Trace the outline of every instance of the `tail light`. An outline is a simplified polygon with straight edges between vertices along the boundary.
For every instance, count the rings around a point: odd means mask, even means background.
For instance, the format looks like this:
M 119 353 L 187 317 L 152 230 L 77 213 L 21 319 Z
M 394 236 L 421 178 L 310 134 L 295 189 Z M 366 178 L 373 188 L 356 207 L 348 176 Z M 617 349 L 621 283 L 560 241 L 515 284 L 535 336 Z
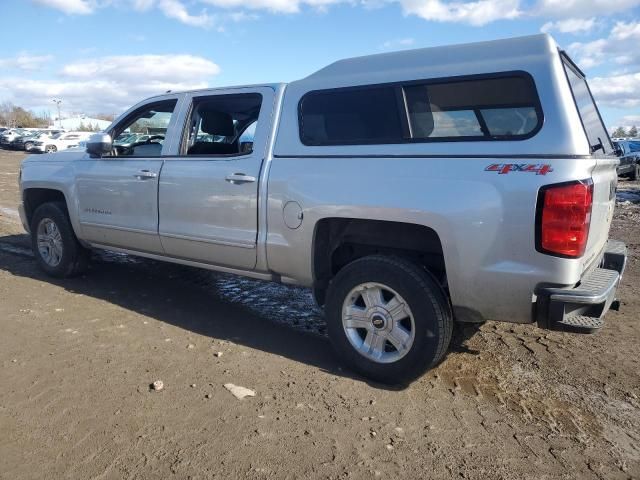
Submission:
M 587 180 L 546 186 L 541 189 L 538 197 L 536 235 L 536 249 L 543 253 L 569 258 L 579 258 L 584 254 L 588 238 L 593 200 L 593 184 L 591 180 Z

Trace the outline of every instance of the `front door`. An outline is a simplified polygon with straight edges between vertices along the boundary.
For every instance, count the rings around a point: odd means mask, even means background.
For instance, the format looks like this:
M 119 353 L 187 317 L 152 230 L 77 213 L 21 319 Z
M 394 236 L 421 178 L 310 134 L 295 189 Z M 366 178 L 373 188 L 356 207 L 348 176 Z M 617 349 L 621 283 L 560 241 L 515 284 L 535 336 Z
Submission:
M 166 255 L 217 265 L 245 269 L 255 268 L 256 256 L 259 177 L 271 127 L 271 114 L 275 91 L 267 86 L 248 89 L 230 90 L 206 96 L 193 95 L 179 156 L 165 158 L 159 188 L 159 233 Z
M 151 253 L 163 253 L 162 246 L 158 234 L 158 184 L 163 164 L 162 155 L 166 136 L 177 102 L 176 97 L 166 100 L 152 102 L 134 110 L 113 128 L 111 132 L 114 142 L 113 155 L 97 158 L 86 157 L 83 161 L 76 163 L 76 188 L 79 205 L 79 217 L 84 238 L 92 243 Z

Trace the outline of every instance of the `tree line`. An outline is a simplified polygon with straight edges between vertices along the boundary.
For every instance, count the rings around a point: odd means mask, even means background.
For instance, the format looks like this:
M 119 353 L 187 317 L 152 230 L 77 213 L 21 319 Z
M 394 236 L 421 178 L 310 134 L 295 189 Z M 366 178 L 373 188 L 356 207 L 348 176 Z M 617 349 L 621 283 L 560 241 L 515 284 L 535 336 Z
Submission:
M 628 131 L 623 127 L 617 127 L 614 131 L 612 136 L 616 138 L 622 138 L 629 137 L 634 138 L 638 137 L 638 130 L 636 126 L 634 124 Z
M 48 112 L 42 112 L 38 114 L 18 106 L 16 106 L 9 102 L 0 103 L 0 125 L 15 128 L 43 128 L 49 126 L 51 123 L 51 119 Z
M 19 106 L 14 105 L 10 102 L 0 103 L 0 126 L 15 128 L 45 128 L 54 125 L 54 120 L 57 121 L 57 118 L 52 120 L 50 113 L 45 111 L 37 113 Z M 82 121 L 79 126 L 78 130 L 83 131 L 99 131 L 98 125 L 92 125 L 89 121 L 86 125 Z M 99 114 L 94 117 L 101 120 L 113 121 L 115 115 L 109 114 Z

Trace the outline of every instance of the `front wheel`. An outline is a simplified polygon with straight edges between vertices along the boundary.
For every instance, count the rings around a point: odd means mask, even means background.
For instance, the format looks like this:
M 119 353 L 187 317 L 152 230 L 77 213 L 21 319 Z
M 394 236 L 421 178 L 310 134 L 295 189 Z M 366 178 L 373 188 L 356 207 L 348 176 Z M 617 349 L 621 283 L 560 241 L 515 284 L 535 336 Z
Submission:
M 26 142 L 24 145 L 24 150 L 26 151 L 30 151 L 33 146 L 33 143 L 31 142 Z
M 47 145 L 45 148 L 45 152 L 48 153 L 56 153 L 57 151 L 57 147 L 54 145 Z
M 75 276 L 85 271 L 88 263 L 89 251 L 80 245 L 74 233 L 64 204 L 60 202 L 53 202 L 44 204 L 37 208 L 33 215 L 31 223 L 32 249 L 38 264 L 45 273 L 54 277 L 63 278 Z
M 342 269 L 332 281 L 327 294 L 326 313 L 329 336 L 338 354 L 347 365 L 364 376 L 379 382 L 394 384 L 403 383 L 411 380 L 439 362 L 444 356 L 451 340 L 453 321 L 451 310 L 446 295 L 435 279 L 422 268 L 404 259 L 376 255 L 356 260 Z

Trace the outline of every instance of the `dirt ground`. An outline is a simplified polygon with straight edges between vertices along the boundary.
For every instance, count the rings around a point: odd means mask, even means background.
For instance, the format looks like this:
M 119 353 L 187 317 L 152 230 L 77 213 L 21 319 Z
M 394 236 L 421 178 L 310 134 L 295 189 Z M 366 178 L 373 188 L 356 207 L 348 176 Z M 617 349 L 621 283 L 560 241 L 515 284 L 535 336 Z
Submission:
M 18 166 L 23 154 L 0 151 L 0 479 L 149 479 L 312 478 L 619 479 L 640 478 L 640 184 L 622 180 L 612 236 L 627 242 L 631 256 L 620 291 L 622 311 L 608 313 L 606 326 L 595 336 L 543 331 L 532 325 L 488 324 L 458 328 L 446 361 L 406 388 L 393 389 L 369 383 L 340 368 L 325 336 L 322 317 L 313 305 L 308 292 L 112 254 L 96 254 L 91 271 L 80 279 L 52 281 L 37 270 L 16 214 Z M 256 390 L 256 396 L 237 401 L 223 385 L 229 382 Z M 159 379 L 165 383 L 163 391 L 150 391 L 149 384 Z

